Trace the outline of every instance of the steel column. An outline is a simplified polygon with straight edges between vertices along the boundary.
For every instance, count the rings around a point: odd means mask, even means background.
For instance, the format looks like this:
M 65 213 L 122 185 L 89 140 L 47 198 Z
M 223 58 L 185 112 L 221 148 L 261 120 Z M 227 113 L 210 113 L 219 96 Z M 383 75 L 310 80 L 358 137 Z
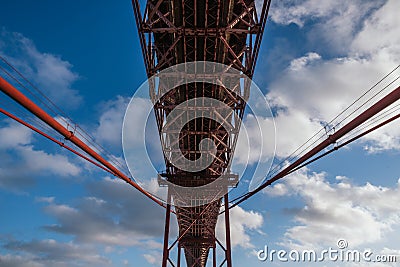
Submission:
M 171 205 L 170 203 L 169 205 L 171 198 L 169 190 L 168 192 L 168 203 L 166 208 L 165 221 L 164 240 L 163 248 L 163 252 L 162 267 L 167 267 L 168 260 L 169 256 L 169 247 L 168 243 L 169 239 L 170 221 Z
M 213 248 L 213 267 L 216 267 L 217 266 L 216 251 L 216 244 Z
M 226 242 L 226 257 L 227 267 L 232 267 L 231 248 L 230 226 L 229 210 L 229 206 L 228 195 L 227 193 L 224 197 L 225 219 L 225 224 Z
M 178 245 L 178 256 L 177 263 L 177 267 L 180 267 L 181 263 L 180 265 L 181 259 L 181 247 L 182 246 Z

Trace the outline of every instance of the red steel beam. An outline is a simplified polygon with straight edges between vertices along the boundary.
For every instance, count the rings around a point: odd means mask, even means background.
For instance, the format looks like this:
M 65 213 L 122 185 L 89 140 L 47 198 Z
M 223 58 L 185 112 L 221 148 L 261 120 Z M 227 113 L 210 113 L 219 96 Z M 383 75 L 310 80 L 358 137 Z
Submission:
M 135 188 L 162 207 L 165 207 L 164 204 L 142 188 L 136 183 L 119 170 L 100 155 L 87 145 L 70 131 L 62 125 L 18 90 L 4 79 L 5 78 L 0 77 L 0 90 L 2 91 L 11 98 L 47 124 L 67 139 L 76 145 L 100 163 L 108 169 L 117 176 Z
M 400 99 L 400 86 L 394 90 L 351 121 L 345 125 L 336 132 L 323 141 L 304 155 L 291 164 L 253 191 L 247 194 L 237 202 L 233 204 L 230 208 L 232 208 L 238 205 L 271 184 L 276 181 L 284 177 L 290 173 L 294 169 L 302 164 L 330 145 L 334 143 L 342 137 L 362 124 L 372 117 L 380 112 L 384 109 Z

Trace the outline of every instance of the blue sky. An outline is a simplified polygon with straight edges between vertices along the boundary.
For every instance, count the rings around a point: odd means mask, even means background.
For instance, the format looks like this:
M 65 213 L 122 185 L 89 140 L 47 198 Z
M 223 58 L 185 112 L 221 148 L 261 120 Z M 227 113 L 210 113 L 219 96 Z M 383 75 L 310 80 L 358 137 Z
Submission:
M 164 217 L 163 210 L 123 183 L 117 181 L 40 136 L 0 115 L 0 266 L 158 266 L 160 261 Z M 351 1 L 284 0 L 273 3 L 254 77 L 256 82 L 276 110 L 277 144 L 276 156 L 285 158 L 322 126 L 320 121 L 328 121 L 400 62 L 399 2 L 395 0 Z M 266 245 L 275 249 L 317 249 L 335 247 L 338 238 L 345 238 L 352 249 L 371 248 L 377 254 L 400 254 L 400 210 L 398 206 L 400 199 L 399 165 L 400 133 L 397 121 L 381 130 L 284 179 L 232 211 L 233 258 L 236 266 L 264 266 L 269 263 L 258 261 L 255 252 Z M 146 77 L 130 1 L 100 1 L 96 3 L 61 1 L 2 1 L 0 11 L 0 54 L 11 61 L 77 123 L 117 157 L 122 157 L 121 136 L 122 117 L 129 99 Z M 2 94 L 0 105 L 17 114 L 26 114 Z M 272 122 L 265 119 L 262 127 L 270 127 Z M 238 191 L 247 190 L 245 179 Z M 265 151 L 265 155 L 271 156 L 272 151 Z M 309 266 L 299 263 L 292 266 Z

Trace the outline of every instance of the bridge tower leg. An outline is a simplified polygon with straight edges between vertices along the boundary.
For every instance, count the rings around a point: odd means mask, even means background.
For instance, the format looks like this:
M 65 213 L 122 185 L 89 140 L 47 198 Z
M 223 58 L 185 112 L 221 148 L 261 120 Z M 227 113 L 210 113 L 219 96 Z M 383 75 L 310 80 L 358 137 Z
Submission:
M 164 238 L 163 251 L 162 267 L 167 267 L 167 265 L 169 258 L 169 241 L 168 243 L 169 237 L 170 224 L 171 206 L 170 201 L 171 197 L 169 191 L 168 193 L 168 201 L 166 209 L 165 222 Z
M 224 195 L 224 204 L 225 224 L 226 244 L 226 256 L 227 267 L 232 267 L 231 248 L 230 228 L 229 208 L 228 193 Z
M 164 241 L 163 248 L 162 267 L 176 266 L 179 267 L 181 266 L 181 251 L 185 248 L 184 244 L 180 242 L 184 236 L 182 233 L 170 246 L 169 241 L 170 228 L 171 212 L 171 204 L 167 204 L 165 219 Z M 230 227 L 230 220 L 228 194 L 225 194 L 224 199 L 224 212 L 223 212 L 225 220 L 225 247 L 218 239 L 214 233 L 213 239 L 211 259 L 212 265 L 213 267 L 217 267 L 217 251 L 218 245 L 223 251 L 224 258 L 220 260 L 220 266 L 232 267 L 232 257 Z M 174 264 L 170 257 L 170 253 L 175 246 L 177 246 L 177 260 Z M 201 266 L 195 261 L 192 266 L 187 267 L 194 267 Z M 168 192 L 168 199 L 171 200 L 171 196 Z M 190 228 L 185 230 L 190 231 Z

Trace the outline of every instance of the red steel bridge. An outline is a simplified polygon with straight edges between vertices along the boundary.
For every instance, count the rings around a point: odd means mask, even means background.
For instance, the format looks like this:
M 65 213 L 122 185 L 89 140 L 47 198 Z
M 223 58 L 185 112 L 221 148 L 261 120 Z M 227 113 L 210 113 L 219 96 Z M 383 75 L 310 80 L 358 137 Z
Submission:
M 253 75 L 270 4 L 270 0 L 265 0 L 258 14 L 255 0 L 193 0 L 189 1 L 179 0 L 148 0 L 142 15 L 138 0 L 133 0 L 133 7 L 140 38 L 146 70 L 149 78 L 174 65 L 191 62 L 211 62 L 220 63 L 237 70 L 251 78 Z M 186 123 L 178 135 L 169 130 L 161 130 L 166 121 L 167 116 L 184 102 L 199 98 L 212 98 L 224 104 L 214 111 L 215 115 L 227 121 L 243 118 L 249 87 L 240 83 L 240 79 L 233 80 L 235 91 L 220 85 L 203 82 L 187 83 L 179 86 L 165 93 L 161 85 L 157 88 L 150 88 L 154 101 L 154 108 L 164 152 L 171 151 L 169 140 L 179 143 L 179 149 L 165 156 L 166 172 L 161 175 L 168 181 L 183 187 L 194 187 L 206 185 L 218 179 L 229 179 L 235 182 L 235 175 L 230 173 L 230 160 L 232 159 L 241 123 L 234 123 L 234 129 L 228 130 L 210 118 L 199 117 Z M 232 266 L 229 224 L 229 214 L 227 188 L 222 188 L 226 193 L 224 197 L 226 238 L 225 247 L 216 238 L 215 229 L 222 201 L 215 192 L 216 200 L 203 204 L 203 196 L 191 194 L 182 195 L 169 188 L 168 194 L 175 204 L 175 210 L 179 228 L 179 236 L 176 243 L 178 247 L 178 267 L 180 263 L 180 253 L 183 248 L 187 266 L 205 266 L 211 249 L 213 253 L 213 265 L 216 266 L 216 249 L 218 245 L 225 251 L 225 261 L 228 266 Z M 191 166 L 176 167 L 171 161 L 178 160 L 180 156 L 188 159 L 187 164 L 191 164 L 202 156 L 212 164 L 200 171 L 187 171 Z M 168 243 L 170 204 L 167 203 L 164 244 L 162 267 L 173 261 L 169 258 L 171 247 Z M 212 153 L 211 148 L 201 149 L 200 142 L 206 138 L 211 139 L 216 146 L 216 153 Z M 177 124 L 192 110 L 186 109 L 173 119 Z M 199 205 L 184 207 L 178 204 L 189 200 Z M 201 112 L 203 107 L 200 102 L 194 109 Z M 224 109 L 225 105 L 229 107 L 229 112 Z M 180 74 L 175 72 L 169 76 Z
M 238 181 L 237 175 L 231 173 L 231 162 L 240 128 L 240 122 L 228 130 L 212 119 L 201 117 L 188 121 L 179 132 L 163 130 L 163 124 L 181 121 L 190 110 L 183 108 L 173 122 L 167 122 L 168 115 L 186 101 L 198 98 L 212 98 L 229 107 L 229 111 L 217 108 L 213 111 L 215 115 L 227 121 L 232 121 L 243 116 L 247 98 L 250 93 L 249 88 L 236 77 L 230 78 L 233 90 L 220 85 L 203 82 L 186 83 L 167 91 L 161 83 L 150 87 L 150 95 L 152 99 L 164 155 L 166 170 L 160 174 L 158 180 L 161 187 L 167 182 L 184 187 L 195 187 L 207 185 L 218 179 L 224 179 L 228 181 L 222 189 L 225 195 L 206 202 L 201 195 L 182 195 L 171 189 L 168 193 L 168 202 L 164 203 L 143 189 L 131 178 L 125 174 L 69 128 L 53 118 L 43 109 L 20 91 L 12 80 L 14 76 L 2 68 L 0 80 L 0 90 L 18 103 L 65 138 L 68 142 L 63 142 L 0 107 L 0 112 L 10 117 L 117 177 L 122 179 L 159 205 L 165 207 L 166 212 L 162 266 L 182 266 L 182 250 L 187 266 L 194 267 L 202 267 L 211 262 L 212 266 L 232 266 L 229 210 L 252 196 L 267 186 L 304 166 L 397 119 L 400 115 L 393 116 L 349 138 L 339 146 L 329 149 L 331 145 L 342 139 L 380 113 L 400 98 L 400 87 L 395 88 L 322 140 L 291 161 L 289 165 L 270 176 L 256 189 L 231 201 L 228 198 L 228 188 L 236 185 Z M 156 76 L 166 69 L 178 64 L 194 62 L 213 62 L 223 64 L 252 79 L 270 6 L 272 0 L 265 0 L 261 3 L 253 0 L 148 0 L 142 10 L 138 0 L 133 0 L 132 4 L 138 30 L 146 71 L 149 78 Z M 193 163 L 202 156 L 211 163 L 201 170 L 191 171 L 184 167 L 185 162 Z M 225 239 L 223 243 L 216 238 L 216 225 L 219 214 L 225 217 Z M 178 235 L 171 244 L 169 235 L 171 215 L 176 216 L 179 228 Z M 203 148 L 200 143 L 206 138 L 212 140 L 216 146 Z M 217 261 L 217 251 L 221 247 L 224 257 Z M 171 251 L 177 247 L 177 259 L 172 259 Z M 171 143 L 178 143 L 178 151 L 173 150 Z M 194 108 L 200 111 L 205 108 L 200 104 Z M 178 168 L 172 161 L 182 161 Z M 179 205 L 186 202 L 196 203 L 192 205 Z M 14 71 L 24 78 L 16 69 L 8 65 Z M 172 75 L 180 76 L 179 72 Z M 75 146 L 69 146 L 68 141 Z

